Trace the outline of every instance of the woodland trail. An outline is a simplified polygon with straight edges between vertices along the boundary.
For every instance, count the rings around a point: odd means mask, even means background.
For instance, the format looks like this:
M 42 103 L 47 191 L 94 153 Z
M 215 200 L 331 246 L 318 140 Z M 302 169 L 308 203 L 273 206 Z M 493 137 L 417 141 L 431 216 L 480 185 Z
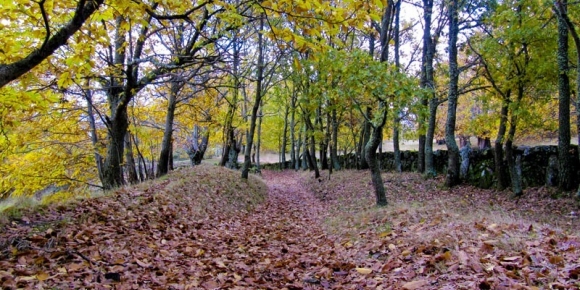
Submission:
M 208 252 L 205 258 L 213 261 L 215 265 L 210 264 L 204 270 L 211 272 L 214 265 L 223 270 L 213 278 L 209 276 L 202 277 L 205 281 L 201 284 L 204 288 L 227 287 L 240 288 L 299 289 L 312 287 L 316 285 L 328 287 L 333 283 L 324 277 L 330 278 L 335 270 L 339 270 L 340 266 L 350 267 L 347 263 L 342 265 L 333 241 L 327 237 L 321 227 L 323 206 L 300 182 L 299 173 L 288 171 L 282 173 L 267 171 L 262 175 L 269 188 L 269 199 L 254 211 L 242 218 L 223 222 L 218 225 L 214 235 L 208 237 L 207 243 L 224 245 L 216 251 Z M 346 275 L 346 271 L 338 274 Z

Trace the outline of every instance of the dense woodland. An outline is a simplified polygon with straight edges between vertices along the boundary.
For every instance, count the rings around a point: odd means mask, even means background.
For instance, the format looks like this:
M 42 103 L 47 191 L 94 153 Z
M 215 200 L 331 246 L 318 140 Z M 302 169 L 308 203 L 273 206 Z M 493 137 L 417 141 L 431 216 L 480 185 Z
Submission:
M 355 153 L 360 169 L 370 169 L 378 206 L 388 204 L 377 157 L 383 140 L 394 140 L 396 160 L 401 139 L 419 139 L 419 172 L 434 177 L 433 140 L 444 138 L 449 154 L 445 186 L 452 187 L 461 182 L 458 138 L 475 136 L 494 149 L 496 185 L 499 190 L 511 186 L 515 195 L 522 195 L 513 148 L 515 141 L 558 137 L 559 188 L 564 191 L 574 190 L 570 142 L 580 129 L 580 48 L 578 4 L 565 1 L 421 0 L 321 1 L 317 0 L 277 1 L 212 0 L 208 1 L 85 1 L 18 1 L 3 2 L 0 8 L 0 95 L 0 198 L 38 194 L 52 187 L 77 195 L 88 188 L 110 189 L 162 176 L 174 168 L 174 160 L 188 160 L 195 166 L 208 154 L 220 156 L 219 165 L 241 169 L 241 178 L 247 178 L 250 170 L 260 170 L 260 151 L 278 151 L 282 162 L 289 154 L 292 168 L 310 168 L 318 178 L 320 170 L 340 170 L 339 154 Z

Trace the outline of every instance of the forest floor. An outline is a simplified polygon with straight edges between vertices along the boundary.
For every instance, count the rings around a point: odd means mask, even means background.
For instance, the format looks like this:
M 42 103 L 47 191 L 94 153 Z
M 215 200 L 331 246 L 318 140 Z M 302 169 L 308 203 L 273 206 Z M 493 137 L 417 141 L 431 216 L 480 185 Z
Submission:
M 369 173 L 365 171 L 340 171 L 315 180 L 309 172 L 263 172 L 262 179 L 253 177 L 248 181 L 239 181 L 239 172 L 206 165 L 197 168 L 181 170 L 162 180 L 125 188 L 104 197 L 14 213 L 0 224 L 0 285 L 1 289 L 32 288 L 76 289 L 81 288 L 114 289 L 578 289 L 580 285 L 580 223 L 578 202 L 545 188 L 529 189 L 521 200 L 508 199 L 509 193 L 460 186 L 450 190 L 441 187 L 442 179 L 425 180 L 418 174 L 383 174 L 390 204 L 382 208 L 375 208 Z

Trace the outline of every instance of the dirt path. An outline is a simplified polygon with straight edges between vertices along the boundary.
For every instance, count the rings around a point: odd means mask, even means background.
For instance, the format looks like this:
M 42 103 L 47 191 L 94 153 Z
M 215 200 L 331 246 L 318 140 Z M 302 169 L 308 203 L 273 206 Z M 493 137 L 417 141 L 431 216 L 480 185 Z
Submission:
M 299 174 L 288 171 L 283 173 L 266 171 L 263 176 L 269 188 L 269 200 L 254 212 L 236 220 L 225 221 L 218 225 L 216 231 L 208 238 L 207 242 L 219 246 L 210 252 L 206 252 L 203 256 L 201 270 L 206 274 L 200 277 L 200 285 L 206 289 L 221 287 L 245 288 L 294 289 L 325 287 L 332 286 L 334 274 L 347 275 L 341 268 L 346 269 L 353 266 L 340 261 L 335 243 L 326 236 L 321 228 L 323 207 L 300 183 Z

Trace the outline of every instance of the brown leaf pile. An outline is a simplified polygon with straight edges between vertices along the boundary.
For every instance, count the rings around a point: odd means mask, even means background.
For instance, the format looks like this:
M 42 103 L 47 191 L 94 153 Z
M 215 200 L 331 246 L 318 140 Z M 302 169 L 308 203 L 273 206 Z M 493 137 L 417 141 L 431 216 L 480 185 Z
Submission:
M 439 188 L 443 180 L 425 180 L 416 174 L 384 174 L 390 207 L 379 209 L 372 206 L 374 198 L 368 172 L 346 171 L 332 175 L 329 181 L 326 176 L 322 182 L 310 180 L 309 186 L 320 199 L 325 200 L 329 210 L 325 223 L 327 231 L 344 238 L 349 238 L 356 250 L 352 257 L 354 263 L 373 270 L 368 277 L 378 281 L 362 286 L 389 289 L 578 289 L 580 265 L 580 221 L 574 213 L 578 211 L 578 202 L 571 199 L 550 199 L 550 189 L 529 189 L 525 197 L 519 200 L 510 200 L 508 192 L 498 192 L 462 186 L 450 190 Z
M 546 199 L 536 198 L 511 206 L 512 201 L 499 198 L 502 194 L 462 187 L 449 191 L 437 189 L 437 181 L 424 181 L 417 175 L 385 175 L 390 201 L 398 201 L 386 208 L 374 208 L 368 172 L 345 171 L 333 175 L 330 180 L 314 180 L 307 173 L 285 172 L 265 172 L 262 179 L 267 183 L 268 199 L 264 200 L 265 184 L 257 178 L 241 181 L 237 172 L 206 166 L 193 171 L 181 171 L 164 180 L 121 190 L 108 197 L 83 201 L 75 205 L 50 207 L 41 212 L 28 212 L 3 227 L 0 233 L 0 286 L 4 289 L 28 288 L 167 289 L 542 289 L 574 289 L 579 286 L 580 262 L 577 219 L 553 213 L 562 230 L 534 221 L 534 217 L 547 218 L 550 213 L 528 213 L 536 205 L 547 211 L 551 207 L 537 203 Z

